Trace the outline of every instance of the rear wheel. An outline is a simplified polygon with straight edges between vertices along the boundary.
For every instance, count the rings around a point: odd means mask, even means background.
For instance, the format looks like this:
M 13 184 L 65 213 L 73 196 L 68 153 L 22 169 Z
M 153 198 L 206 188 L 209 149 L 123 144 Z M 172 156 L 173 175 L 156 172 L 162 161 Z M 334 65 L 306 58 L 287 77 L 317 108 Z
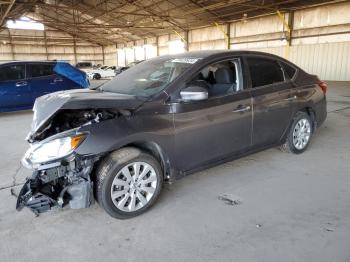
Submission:
M 93 79 L 99 80 L 100 78 L 101 80 L 101 75 L 97 73 L 93 75 Z
M 123 219 L 134 217 L 143 213 L 154 204 L 161 191 L 163 180 L 163 174 L 160 165 L 156 159 L 152 156 L 135 148 L 124 148 L 115 152 L 110 155 L 102 162 L 97 170 L 96 177 L 96 197 L 99 204 L 104 208 L 107 213 L 116 218 Z
M 286 142 L 280 147 L 284 151 L 291 152 L 297 154 L 304 152 L 307 148 L 310 142 L 313 131 L 312 118 L 305 112 L 298 112 L 294 118 L 291 128 L 287 136 Z

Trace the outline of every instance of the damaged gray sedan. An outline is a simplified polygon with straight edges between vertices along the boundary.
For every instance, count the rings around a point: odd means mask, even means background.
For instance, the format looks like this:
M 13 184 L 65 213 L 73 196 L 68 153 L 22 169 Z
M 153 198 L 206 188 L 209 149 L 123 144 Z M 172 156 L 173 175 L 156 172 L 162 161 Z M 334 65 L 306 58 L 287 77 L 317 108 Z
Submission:
M 126 219 L 143 213 L 155 203 L 165 181 L 170 182 L 196 171 L 274 146 L 282 146 L 283 150 L 298 154 L 306 150 L 316 128 L 323 123 L 326 117 L 326 84 L 287 61 L 276 56 L 257 52 L 229 51 L 201 51 L 155 58 L 136 65 L 95 90 L 78 90 L 52 93 L 39 98 L 35 101 L 32 128 L 27 138 L 30 146 L 22 161 L 23 165 L 33 170 L 20 192 L 17 202 L 17 210 L 27 207 L 37 214 L 59 207 L 86 208 L 92 205 L 95 199 L 112 217 Z

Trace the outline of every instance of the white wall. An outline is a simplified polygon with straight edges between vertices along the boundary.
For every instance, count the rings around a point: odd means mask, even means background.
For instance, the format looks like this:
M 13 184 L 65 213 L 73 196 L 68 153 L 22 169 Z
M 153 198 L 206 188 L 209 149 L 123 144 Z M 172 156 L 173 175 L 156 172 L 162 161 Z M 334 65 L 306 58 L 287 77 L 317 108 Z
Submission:
M 63 32 L 62 32 L 48 28 L 45 32 L 37 30 L 5 29 L 0 32 L 0 61 L 23 60 L 61 60 L 69 62 L 72 64 L 83 61 L 90 61 L 94 63 L 103 63 L 103 58 L 102 47 L 82 40 L 76 40 L 75 51 L 74 50 L 74 41 L 73 37 Z M 110 49 L 107 48 L 107 54 L 105 49 L 105 58 L 108 57 L 108 63 L 116 65 L 116 61 L 115 50 L 111 51 L 114 53 L 114 62 L 110 57 Z
M 239 50 L 256 50 L 275 54 L 290 60 L 310 73 L 319 75 L 321 79 L 330 80 L 343 80 L 350 81 L 350 2 L 342 3 L 301 10 L 294 12 L 294 19 L 291 46 L 288 46 L 285 37 L 286 31 L 286 27 L 278 16 L 274 15 L 230 23 L 229 25 L 230 33 L 230 49 Z M 189 51 L 212 49 L 225 49 L 227 45 L 224 33 L 227 33 L 227 25 L 221 25 L 220 27 L 212 26 L 188 31 L 188 47 Z M 154 39 L 150 42 L 153 48 L 148 50 L 144 49 L 144 54 L 146 58 L 154 57 L 156 54 L 163 55 L 171 53 L 170 47 L 172 41 L 181 39 L 178 35 L 174 34 L 158 36 L 158 48 Z M 137 60 L 135 57 L 135 51 L 144 46 L 145 41 L 140 43 L 129 42 L 126 49 L 123 45 L 118 46 L 118 64 L 120 65 Z M 285 21 L 288 21 L 289 13 L 284 14 Z M 185 39 L 185 33 L 181 34 Z
M 189 31 L 189 40 L 188 38 L 189 46 L 189 51 L 202 50 L 225 49 L 227 44 L 225 37 L 224 32 L 227 33 L 227 30 L 225 26 L 220 25 L 219 27 L 215 26 L 200 29 L 192 30 Z
M 279 20 L 277 16 L 272 16 L 261 18 L 254 20 L 249 20 L 245 23 L 239 22 L 231 25 L 231 49 L 244 49 L 253 50 L 276 54 L 290 60 L 308 72 L 316 75 L 325 80 L 335 80 L 350 81 L 350 8 L 350 3 L 343 3 L 296 11 L 294 14 L 292 41 L 290 48 L 283 38 L 283 23 Z M 281 40 L 272 40 L 277 38 Z M 233 30 L 236 26 L 236 31 Z
M 104 64 L 107 65 L 111 65 L 109 66 L 115 65 L 113 66 L 117 65 L 117 49 L 115 45 L 107 45 L 109 46 L 104 46 Z

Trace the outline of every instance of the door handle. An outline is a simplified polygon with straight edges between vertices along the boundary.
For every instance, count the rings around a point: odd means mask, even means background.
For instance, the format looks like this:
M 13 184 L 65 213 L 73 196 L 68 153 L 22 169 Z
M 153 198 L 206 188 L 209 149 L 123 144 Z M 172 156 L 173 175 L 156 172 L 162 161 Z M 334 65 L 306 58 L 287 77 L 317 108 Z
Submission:
M 28 84 L 27 81 L 18 81 L 20 82 L 16 82 L 15 86 L 18 87 L 22 86 L 26 86 Z
M 297 99 L 297 97 L 295 94 L 294 96 L 286 98 L 286 99 L 283 100 L 287 101 L 292 101 Z
M 251 107 L 249 106 L 244 106 L 246 107 L 240 106 L 239 106 L 234 110 L 232 111 L 235 113 L 240 113 L 250 111 Z
M 57 82 L 62 82 L 64 80 L 61 78 L 56 78 L 52 81 Z

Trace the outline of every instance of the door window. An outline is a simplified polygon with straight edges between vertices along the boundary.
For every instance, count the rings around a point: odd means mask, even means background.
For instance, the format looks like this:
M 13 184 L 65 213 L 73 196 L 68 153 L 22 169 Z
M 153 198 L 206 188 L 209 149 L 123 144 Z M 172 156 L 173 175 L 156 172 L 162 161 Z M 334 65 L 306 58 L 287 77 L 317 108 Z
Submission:
M 1 81 L 21 80 L 25 78 L 25 65 L 8 65 L 10 66 L 5 66 L 0 68 L 0 81 Z
M 284 81 L 284 77 L 283 72 L 278 62 L 274 60 L 269 59 L 252 57 L 248 57 L 247 59 L 253 88 L 277 83 L 282 82 Z
M 283 67 L 286 74 L 289 79 L 292 79 L 294 76 L 296 72 L 296 68 L 295 68 L 292 66 L 286 63 L 282 62 Z
M 51 64 L 32 64 L 30 65 L 31 77 L 40 77 L 49 76 L 55 74 L 53 70 L 53 65 Z
M 209 98 L 227 95 L 241 90 L 241 84 L 242 82 L 239 76 L 239 64 L 238 60 L 228 60 L 226 61 L 218 62 L 207 66 L 200 71 L 197 75 L 191 82 L 194 84 L 208 89 L 208 94 Z

